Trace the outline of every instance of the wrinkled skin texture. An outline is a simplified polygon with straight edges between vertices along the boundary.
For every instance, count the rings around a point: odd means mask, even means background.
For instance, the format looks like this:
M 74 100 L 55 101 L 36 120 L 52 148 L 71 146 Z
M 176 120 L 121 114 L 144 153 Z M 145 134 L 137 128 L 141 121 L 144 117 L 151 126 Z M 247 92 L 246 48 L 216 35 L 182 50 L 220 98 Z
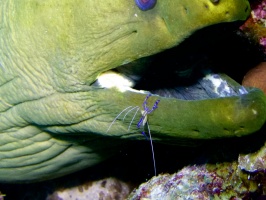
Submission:
M 0 6 L 0 111 L 0 182 L 38 181 L 57 177 L 94 165 L 110 155 L 112 147 L 119 143 L 121 138 L 140 139 L 145 139 L 133 125 L 127 132 L 129 119 L 117 121 L 107 133 L 108 127 L 118 113 L 128 106 L 140 106 L 147 95 L 130 91 L 122 93 L 115 89 L 106 89 L 90 86 L 97 78 L 100 73 L 141 57 L 153 54 L 176 45 L 198 29 L 216 23 L 243 20 L 250 14 L 249 6 L 247 0 L 222 0 L 218 3 L 213 3 L 209 0 L 158 0 L 157 5 L 151 10 L 145 12 L 138 9 L 134 1 L 116 0 L 110 1 L 102 0 L 98 1 L 50 0 L 45 1 L 29 0 L 2 0 Z M 150 97 L 149 101 L 154 102 L 157 98 L 161 99 L 160 106 L 149 119 L 149 123 L 154 140 L 165 142 L 172 142 L 181 138 L 201 138 L 205 139 L 212 138 L 240 136 L 254 132 L 265 122 L 265 97 L 262 92 L 255 90 L 247 94 L 236 97 L 198 101 L 182 101 L 168 98 Z M 139 114 L 133 124 L 136 124 Z

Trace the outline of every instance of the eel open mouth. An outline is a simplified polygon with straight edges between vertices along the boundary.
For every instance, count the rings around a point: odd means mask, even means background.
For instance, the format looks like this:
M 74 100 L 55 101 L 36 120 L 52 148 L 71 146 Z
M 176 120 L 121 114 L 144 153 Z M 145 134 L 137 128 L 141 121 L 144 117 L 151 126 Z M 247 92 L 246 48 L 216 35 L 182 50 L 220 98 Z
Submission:
M 248 89 L 242 86 L 225 74 L 220 74 L 211 72 L 211 70 L 203 70 L 199 72 L 196 77 L 190 78 L 191 77 L 184 78 L 183 76 L 179 82 L 178 77 L 172 80 L 173 76 L 169 76 L 170 81 L 165 77 L 158 78 L 157 76 L 153 77 L 146 72 L 143 77 L 131 73 L 132 66 L 130 64 L 130 67 L 126 66 L 122 66 L 114 70 L 108 71 L 102 74 L 93 85 L 100 86 L 106 88 L 116 87 L 121 91 L 132 90 L 130 91 L 145 93 L 151 93 L 154 95 L 158 95 L 162 97 L 170 98 L 174 98 L 184 100 L 197 100 L 217 98 L 224 97 L 237 96 L 248 93 Z M 169 72 L 170 74 L 175 72 Z
M 260 129 L 265 122 L 266 118 L 266 98 L 262 91 L 252 88 L 246 88 L 242 86 L 225 74 L 212 73 L 211 71 L 201 70 L 199 75 L 182 82 L 185 84 L 176 85 L 177 82 L 173 80 L 172 84 L 166 84 L 159 80 L 153 81 L 149 79 L 152 75 L 137 76 L 136 74 L 130 74 L 125 72 L 127 66 L 123 66 L 114 70 L 103 73 L 94 84 L 106 89 L 102 91 L 105 95 L 105 99 L 114 104 L 118 105 L 117 110 L 112 105 L 112 115 L 111 120 L 116 120 L 116 125 L 111 127 L 110 134 L 121 136 L 125 138 L 132 138 L 142 136 L 134 125 L 128 130 L 129 124 L 137 124 L 140 116 L 136 117 L 135 121 L 132 123 L 133 118 L 129 117 L 128 111 L 119 119 L 118 118 L 123 109 L 129 106 L 133 108 L 140 107 L 146 96 L 151 93 L 152 95 L 150 102 L 154 102 L 160 98 L 159 108 L 149 116 L 149 124 L 150 130 L 153 134 L 153 140 L 158 140 L 169 143 L 180 143 L 181 139 L 211 139 L 227 137 L 240 137 L 254 132 Z M 124 73 L 118 73 L 122 68 Z M 126 115 L 129 121 L 124 121 Z M 120 99 L 128 99 L 124 102 Z M 122 123 L 118 124 L 118 119 Z M 134 115 L 133 111 L 130 115 Z M 117 89 L 113 90 L 114 86 Z
M 103 100 L 108 106 L 108 114 L 107 127 L 115 118 L 117 120 L 108 133 L 126 138 L 132 137 L 133 139 L 139 135 L 139 130 L 133 125 L 128 132 L 128 123 L 137 124 L 140 117 L 139 114 L 132 123 L 128 113 L 125 121 L 116 117 L 121 111 L 129 106 L 138 107 L 142 110 L 141 106 L 147 94 L 151 93 L 148 106 L 152 106 L 152 103 L 159 99 L 158 109 L 150 115 L 148 120 L 150 129 L 153 134 L 153 138 L 167 143 L 181 139 L 209 139 L 229 137 L 238 137 L 250 134 L 260 129 L 266 121 L 266 96 L 262 91 L 252 88 L 245 88 L 238 83 L 243 69 L 229 67 L 229 71 L 219 68 L 208 55 L 212 55 L 217 56 L 220 64 L 228 57 L 233 56 L 238 58 L 236 53 L 241 53 L 240 58 L 244 58 L 242 52 L 233 48 L 231 40 L 229 45 L 225 46 L 227 55 L 221 54 L 222 45 L 215 40 L 211 40 L 215 47 L 219 46 L 220 48 L 210 54 L 201 53 L 197 41 L 203 42 L 202 46 L 212 50 L 200 38 L 207 37 L 205 30 L 203 33 L 199 32 L 178 46 L 178 53 L 175 51 L 166 51 L 150 57 L 140 59 L 130 63 L 105 72 L 99 76 L 93 86 L 99 86 L 105 89 L 100 92 Z M 210 31 L 211 35 L 214 37 L 221 32 L 214 33 Z M 237 69 L 237 76 L 230 74 Z M 245 58 L 252 57 L 250 53 Z M 135 115 L 132 111 L 131 115 Z M 227 51 L 228 49 L 234 52 Z

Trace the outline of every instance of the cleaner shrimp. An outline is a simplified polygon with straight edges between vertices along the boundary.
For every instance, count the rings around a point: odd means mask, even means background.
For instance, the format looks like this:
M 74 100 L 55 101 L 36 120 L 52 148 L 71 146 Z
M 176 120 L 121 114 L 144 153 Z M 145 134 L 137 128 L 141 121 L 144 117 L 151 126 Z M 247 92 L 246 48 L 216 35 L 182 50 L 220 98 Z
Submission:
M 154 168 L 155 177 L 157 173 L 156 171 L 156 167 L 155 156 L 152 139 L 148 122 L 148 114 L 152 113 L 154 110 L 158 108 L 158 103 L 159 105 L 160 100 L 156 100 L 152 108 L 150 109 L 147 105 L 148 98 L 152 95 L 150 94 L 148 94 L 145 99 L 142 105 L 143 109 L 142 111 L 141 109 L 141 117 L 139 121 L 136 126 L 139 130 L 142 126 L 143 130 L 142 129 L 141 133 L 147 140 L 150 140 L 151 149 L 152 153 L 152 156 Z M 140 108 L 139 106 L 129 106 L 123 110 L 117 115 L 108 128 L 106 132 L 108 132 L 117 119 L 124 113 L 126 113 L 125 114 L 122 120 L 124 121 L 124 120 L 128 114 L 134 110 L 136 110 L 130 123 L 128 127 L 128 132 Z M 149 133 L 149 137 L 148 138 L 144 130 L 145 126 L 146 125 L 147 125 L 148 133 Z

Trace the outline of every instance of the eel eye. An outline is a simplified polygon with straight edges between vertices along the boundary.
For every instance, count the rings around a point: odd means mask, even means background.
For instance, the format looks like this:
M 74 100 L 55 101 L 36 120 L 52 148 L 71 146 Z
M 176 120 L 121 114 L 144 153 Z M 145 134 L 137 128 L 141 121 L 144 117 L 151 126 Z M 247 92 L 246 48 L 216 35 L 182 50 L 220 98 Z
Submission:
M 157 0 L 135 0 L 135 2 L 139 9 L 145 11 L 153 8 L 156 4 Z

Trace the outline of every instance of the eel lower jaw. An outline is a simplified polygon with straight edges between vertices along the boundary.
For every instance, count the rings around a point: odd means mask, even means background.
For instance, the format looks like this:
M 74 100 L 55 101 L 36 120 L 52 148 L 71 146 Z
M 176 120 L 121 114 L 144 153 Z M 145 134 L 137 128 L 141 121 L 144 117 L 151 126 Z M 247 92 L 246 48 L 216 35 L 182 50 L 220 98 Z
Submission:
M 152 94 L 147 105 L 150 108 L 156 100 L 161 100 L 156 111 L 149 115 L 149 124 L 150 130 L 153 134 L 153 140 L 170 143 L 179 143 L 183 139 L 197 139 L 212 139 L 234 137 L 239 137 L 250 134 L 260 129 L 266 121 L 266 97 L 264 93 L 257 89 L 243 87 L 227 76 L 223 74 L 217 74 L 206 72 L 206 74 L 192 83 L 185 86 L 181 86 L 165 87 L 140 90 L 134 85 L 136 78 L 117 73 L 114 71 L 109 71 L 102 74 L 92 86 L 98 88 L 104 88 L 94 90 L 96 95 L 101 99 L 103 105 L 108 105 L 105 111 L 108 115 L 107 125 L 102 129 L 108 129 L 108 134 L 116 135 L 122 138 L 129 139 L 138 139 L 142 137 L 140 130 L 135 125 L 139 123 L 143 103 L 148 94 Z M 134 112 L 124 112 L 125 108 L 136 108 L 140 111 L 134 119 Z M 131 124 L 129 131 L 129 124 Z

